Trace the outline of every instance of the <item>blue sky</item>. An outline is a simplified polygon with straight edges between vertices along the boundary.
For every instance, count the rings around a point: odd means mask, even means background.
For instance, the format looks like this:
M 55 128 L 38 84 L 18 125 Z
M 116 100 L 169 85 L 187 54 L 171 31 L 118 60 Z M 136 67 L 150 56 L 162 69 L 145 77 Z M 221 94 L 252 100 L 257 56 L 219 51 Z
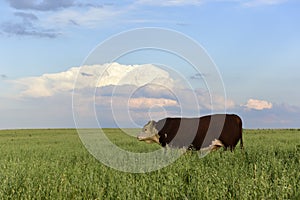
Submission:
M 235 112 L 242 116 L 246 128 L 267 128 L 300 127 L 300 97 L 298 81 L 300 77 L 300 37 L 299 10 L 300 2 L 295 0 L 170 0 L 163 1 L 153 0 L 100 1 L 60 0 L 5 0 L 0 2 L 0 56 L 0 99 L 1 105 L 0 128 L 75 127 L 72 115 L 72 100 L 70 92 L 58 93 L 49 91 L 42 95 L 32 94 L 42 92 L 36 89 L 32 91 L 30 84 L 50 84 L 38 82 L 44 74 L 57 74 L 68 71 L 73 67 L 80 67 L 87 56 L 97 45 L 113 35 L 135 28 L 152 27 L 166 28 L 180 32 L 196 41 L 208 52 L 220 71 L 225 87 L 228 101 L 232 103 L 228 108 L 228 112 Z M 125 66 L 129 64 L 147 64 L 151 59 L 139 55 L 137 60 L 120 59 L 121 64 Z M 113 120 L 108 120 L 104 126 L 114 126 Z M 182 70 L 191 76 L 195 75 L 193 71 Z M 103 104 L 99 111 L 107 109 Z M 64 82 L 62 77 L 54 80 Z M 33 80 L 29 81 L 30 77 L 39 78 Z M 145 118 L 136 124 L 142 124 Z M 51 85 L 56 87 L 59 83 Z

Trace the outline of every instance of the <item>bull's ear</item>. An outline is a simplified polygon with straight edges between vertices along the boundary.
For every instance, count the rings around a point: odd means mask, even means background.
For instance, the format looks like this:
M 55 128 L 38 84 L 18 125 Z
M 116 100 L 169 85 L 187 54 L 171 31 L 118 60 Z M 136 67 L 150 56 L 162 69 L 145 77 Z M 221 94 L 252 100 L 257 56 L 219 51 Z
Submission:
M 156 127 L 157 122 L 156 122 L 153 120 L 151 120 L 151 125 L 150 123 L 152 131 L 152 132 L 156 134 L 158 134 L 158 131 Z
M 155 126 L 156 124 L 157 123 L 153 120 L 151 120 L 150 123 L 150 125 Z

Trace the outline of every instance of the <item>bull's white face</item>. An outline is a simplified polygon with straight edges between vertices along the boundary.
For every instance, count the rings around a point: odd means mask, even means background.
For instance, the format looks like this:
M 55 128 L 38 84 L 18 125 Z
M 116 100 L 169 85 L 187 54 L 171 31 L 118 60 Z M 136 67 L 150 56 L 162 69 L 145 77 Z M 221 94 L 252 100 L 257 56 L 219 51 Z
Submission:
M 159 138 L 158 131 L 155 127 L 156 122 L 152 120 L 151 120 L 144 126 L 140 134 L 138 134 L 137 139 L 140 141 L 145 141 L 147 143 L 152 143 L 154 142 L 159 144 Z

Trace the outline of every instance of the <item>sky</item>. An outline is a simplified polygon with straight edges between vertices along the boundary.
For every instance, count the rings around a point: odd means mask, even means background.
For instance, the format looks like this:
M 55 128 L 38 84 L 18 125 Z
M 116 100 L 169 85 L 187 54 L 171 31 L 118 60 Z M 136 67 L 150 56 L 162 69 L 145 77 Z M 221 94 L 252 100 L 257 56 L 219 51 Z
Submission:
M 300 2 L 296 0 L 167 0 L 163 1 L 153 0 L 95 1 L 71 0 L 2 0 L 0 4 L 0 124 L 0 129 L 27 128 L 111 127 L 141 127 L 150 119 L 157 120 L 167 116 L 184 116 L 191 117 L 223 112 L 236 113 L 243 119 L 244 128 L 300 128 L 300 86 L 297 82 L 300 78 L 300 15 L 299 10 Z M 139 42 L 153 44 L 158 46 L 168 44 L 169 49 L 149 48 L 139 49 L 118 56 L 111 62 L 102 58 L 107 52 L 103 48 L 107 42 L 110 52 L 116 52 L 123 48 L 133 46 Z M 153 36 L 151 27 L 163 33 L 167 31 L 170 37 Z M 134 33 L 127 39 L 118 42 L 117 36 L 128 33 Z M 194 47 L 188 45 L 190 40 L 204 50 L 194 51 Z M 170 50 L 182 47 L 182 55 L 175 54 Z M 200 70 L 195 69 L 190 60 L 197 60 Z M 182 42 L 180 38 L 185 38 L 187 42 Z

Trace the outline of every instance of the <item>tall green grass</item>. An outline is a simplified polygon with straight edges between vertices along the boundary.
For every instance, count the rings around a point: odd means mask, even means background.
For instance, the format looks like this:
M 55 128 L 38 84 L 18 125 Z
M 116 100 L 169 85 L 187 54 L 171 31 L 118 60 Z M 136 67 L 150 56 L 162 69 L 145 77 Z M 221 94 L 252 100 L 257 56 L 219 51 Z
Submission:
M 244 130 L 244 152 L 237 148 L 234 152 L 219 150 L 199 160 L 197 152 L 189 152 L 182 156 L 170 166 L 153 172 L 142 174 L 133 174 L 117 171 L 103 165 L 89 154 L 82 144 L 75 130 L 65 129 L 61 130 L 8 130 L 0 131 L 0 199 L 300 199 L 300 169 L 299 165 L 300 149 L 300 130 Z M 112 141 L 122 148 L 134 152 L 145 152 L 161 148 L 156 144 L 150 145 L 138 141 L 134 138 L 124 134 L 119 129 L 106 129 L 105 132 Z

